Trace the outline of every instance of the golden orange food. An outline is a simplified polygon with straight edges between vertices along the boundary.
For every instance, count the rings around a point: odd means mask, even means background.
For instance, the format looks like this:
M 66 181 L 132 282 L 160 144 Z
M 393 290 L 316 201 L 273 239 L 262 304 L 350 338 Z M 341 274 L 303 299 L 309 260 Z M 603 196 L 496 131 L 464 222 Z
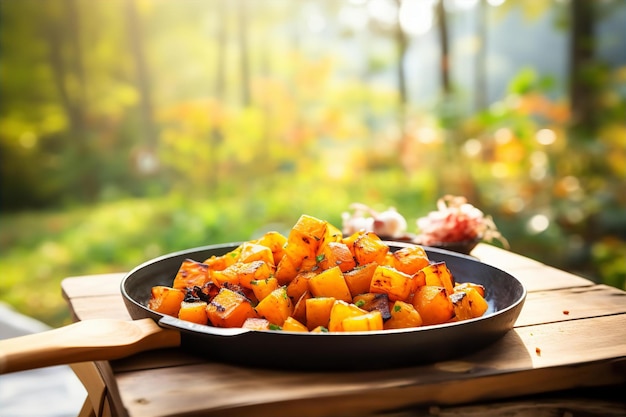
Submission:
M 226 254 L 201 261 L 186 259 L 172 278 L 172 286 L 153 287 L 148 307 L 158 312 L 196 323 L 222 327 L 242 327 L 257 330 L 324 333 L 329 332 L 361 332 L 420 327 L 470 319 L 482 316 L 488 309 L 484 286 L 470 282 L 458 283 L 444 262 L 432 262 L 422 246 L 411 246 L 392 251 L 388 245 L 372 232 L 357 232 L 344 237 L 338 228 L 328 222 L 303 214 L 286 236 L 272 230 L 260 238 L 243 243 Z

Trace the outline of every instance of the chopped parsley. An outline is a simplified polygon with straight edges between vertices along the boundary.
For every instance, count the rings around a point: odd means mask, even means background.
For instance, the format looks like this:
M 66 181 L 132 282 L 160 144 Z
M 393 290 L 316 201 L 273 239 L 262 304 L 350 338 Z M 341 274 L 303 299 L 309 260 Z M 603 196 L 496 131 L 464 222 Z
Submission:
M 365 305 L 365 301 L 363 300 L 358 300 L 354 303 L 357 307 L 361 307 Z
M 400 312 L 402 308 L 401 307 L 400 305 L 394 305 L 393 309 L 395 313 L 396 312 Z

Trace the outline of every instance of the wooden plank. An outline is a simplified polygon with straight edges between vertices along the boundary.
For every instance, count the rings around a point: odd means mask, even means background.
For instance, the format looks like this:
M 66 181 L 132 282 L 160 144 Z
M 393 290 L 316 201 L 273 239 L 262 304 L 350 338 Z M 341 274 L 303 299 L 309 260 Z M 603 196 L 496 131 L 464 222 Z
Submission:
M 196 412 L 201 414 L 246 415 L 291 415 L 297 405 L 299 415 L 337 415 L 339 407 L 348 407 L 343 414 L 371 412 L 420 403 L 455 404 L 559 390 L 579 386 L 623 383 L 626 379 L 626 313 L 608 316 L 516 328 L 491 346 L 476 353 L 456 360 L 418 367 L 358 373 L 295 373 L 237 367 L 215 363 L 208 363 L 119 374 L 117 379 L 122 398 L 131 416 L 162 416 Z
M 540 267 L 544 265 L 543 263 L 513 252 L 485 243 L 479 243 L 470 254 L 480 260 L 480 261 L 506 271 L 513 271 L 522 268 Z
M 528 292 L 543 291 L 564 288 L 584 287 L 595 285 L 592 281 L 549 266 L 540 266 L 542 267 L 522 268 L 508 272 L 519 280 L 526 288 Z
M 109 295 L 120 294 L 120 284 L 126 273 L 112 273 L 110 274 L 100 274 L 87 276 L 69 277 L 64 279 L 61 283 L 62 292 L 66 300 L 82 297 Z
M 552 291 L 529 292 L 522 310 L 515 324 L 516 327 L 565 321 L 583 318 L 589 318 L 615 314 L 626 313 L 626 293 L 616 288 L 604 285 L 568 288 Z

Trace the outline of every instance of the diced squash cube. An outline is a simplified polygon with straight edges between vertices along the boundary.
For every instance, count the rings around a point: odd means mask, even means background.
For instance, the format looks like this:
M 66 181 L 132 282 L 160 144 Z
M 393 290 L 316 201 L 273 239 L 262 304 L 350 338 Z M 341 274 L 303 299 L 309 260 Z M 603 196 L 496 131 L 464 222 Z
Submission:
M 195 286 L 201 287 L 209 280 L 208 271 L 209 270 L 208 265 L 191 259 L 185 259 L 182 263 L 178 270 L 173 283 L 173 288 L 179 289 L 192 288 Z
M 358 316 L 348 317 L 343 320 L 341 325 L 344 332 L 359 331 L 376 331 L 383 330 L 383 320 L 381 315 L 379 311 L 371 311 L 371 312 Z
M 292 317 L 288 317 L 284 322 L 282 328 L 285 331 L 304 332 L 308 332 L 309 330 L 306 326 L 297 320 Z
M 309 270 L 308 272 L 302 272 L 296 275 L 292 281 L 287 285 L 287 293 L 290 298 L 295 302 L 308 290 L 309 286 L 308 280 L 312 277 L 318 274 Z
M 307 246 L 313 249 L 313 253 L 316 253 L 318 248 L 319 244 L 325 236 L 328 224 L 327 222 L 308 215 L 301 215 L 300 217 L 290 231 L 288 238 L 288 245 L 293 244 L 300 246 Z
M 185 291 L 180 289 L 173 288 L 165 286 L 155 286 L 151 288 L 151 297 L 148 304 L 149 308 L 157 312 L 175 317 L 177 317 L 183 301 L 185 297 Z
M 353 304 L 340 300 L 336 300 L 333 305 L 330 314 L 330 318 L 328 328 L 329 332 L 343 331 L 343 327 L 342 324 L 343 320 L 349 317 L 353 317 L 362 315 L 368 313 L 368 312 L 358 307 Z
M 317 258 L 319 267 L 324 270 L 329 269 L 333 267 L 338 266 L 341 271 L 344 272 L 351 270 L 356 266 L 355 260 L 347 245 L 341 242 L 328 242 L 320 247 L 316 258 Z
M 375 233 L 368 232 L 360 235 L 354 242 L 352 248 L 350 248 L 356 261 L 357 265 L 363 265 L 368 263 L 375 262 L 380 265 L 385 261 L 387 253 L 389 252 L 389 248 Z
M 449 296 L 450 299 L 454 307 L 456 317 L 460 320 L 464 320 L 482 316 L 488 310 L 488 303 L 476 289 L 468 286 L 464 288 L 457 288 L 453 294 Z
M 285 285 L 291 282 L 291 281 L 298 273 L 302 264 L 302 258 L 297 259 L 293 257 L 290 253 L 287 249 L 287 247 L 284 255 L 277 266 L 274 275 L 278 281 L 280 285 Z
M 266 262 L 262 260 L 258 260 L 252 262 L 237 264 L 240 265 L 237 272 L 238 272 L 240 285 L 246 288 L 252 289 L 251 281 L 256 280 L 264 280 L 270 278 L 272 271 L 272 267 Z
M 288 296 L 285 287 L 281 286 L 260 301 L 256 308 L 257 313 L 268 320 L 273 324 L 281 326 L 287 317 L 291 316 L 293 311 L 293 304 L 291 300 Z
M 242 246 L 239 262 L 242 263 L 249 263 L 255 261 L 262 261 L 271 266 L 274 267 L 274 256 L 270 248 L 266 247 L 266 246 L 249 242 L 244 242 Z
M 257 300 L 261 301 L 262 300 L 273 291 L 279 287 L 277 279 L 273 277 L 270 277 L 265 279 L 255 280 L 250 281 L 251 288 Z
M 382 266 L 378 266 L 375 271 L 371 281 L 369 292 L 378 293 L 386 293 L 391 301 L 401 300 L 402 301 L 408 301 L 416 289 L 413 277 L 397 270 L 393 268 Z
M 219 293 L 209 302 L 206 309 L 209 320 L 212 325 L 218 327 L 241 327 L 246 319 L 252 317 L 259 317 L 247 298 L 241 294 L 227 288 L 221 288 Z
M 287 242 L 287 237 L 278 232 L 274 231 L 271 231 L 266 233 L 260 238 L 253 242 L 267 247 L 270 249 L 273 255 L 274 261 L 273 265 L 278 265 L 284 254 L 284 247 Z
M 445 262 L 439 262 L 428 265 L 420 270 L 417 275 L 419 276 L 418 281 L 424 281 L 426 285 L 444 287 L 447 295 L 451 295 L 454 291 L 454 279 Z
M 416 245 L 408 247 L 405 247 L 394 252 L 391 255 L 393 259 L 393 264 L 394 268 L 409 275 L 414 275 L 423 268 L 429 265 L 430 262 L 426 252 L 423 247 Z
M 384 322 L 384 329 L 395 329 L 417 327 L 422 326 L 423 321 L 419 313 L 412 304 L 401 301 L 395 301 L 390 311 L 391 315 L 390 319 Z
M 187 302 L 183 301 L 180 306 L 180 309 L 178 315 L 179 319 L 199 324 L 206 325 L 208 322 L 208 318 L 206 310 L 207 302 L 201 301 Z
M 372 278 L 378 265 L 373 262 L 368 264 L 357 266 L 352 270 L 344 273 L 344 278 L 353 298 L 359 294 L 369 292 Z
M 204 261 L 203 263 L 207 264 L 210 270 L 222 270 L 233 264 L 239 260 L 240 252 L 241 254 L 242 245 L 239 245 L 238 247 L 227 253 L 223 255 L 218 256 L 214 255 Z
M 456 292 L 460 290 L 464 290 L 467 288 L 472 288 L 476 290 L 483 297 L 485 297 L 485 288 L 483 285 L 474 283 L 464 282 L 466 283 L 456 283 L 454 288 L 454 292 Z
M 388 295 L 385 293 L 364 293 L 357 296 L 353 298 L 352 303 L 358 307 L 364 310 L 369 311 L 379 311 L 383 320 L 388 320 L 391 316 L 390 312 Z
M 330 320 L 330 314 L 336 299 L 332 297 L 319 297 L 315 298 L 309 298 L 305 300 L 306 312 L 306 325 L 311 330 L 319 326 L 327 328 Z
M 219 287 L 223 287 L 228 284 L 235 285 L 240 285 L 239 269 L 241 264 L 235 263 L 222 270 L 209 271 L 210 280 L 214 283 Z
M 326 327 L 322 326 L 318 326 L 313 329 L 309 331 L 312 333 L 328 333 L 329 331 Z
M 296 320 L 302 323 L 307 323 L 306 308 L 306 300 L 311 298 L 310 292 L 305 291 L 295 303 L 293 310 L 292 317 Z
M 314 297 L 333 297 L 338 300 L 342 300 L 351 303 L 352 297 L 343 275 L 339 267 L 335 266 L 316 275 L 308 280 L 309 290 Z
M 267 319 L 255 317 L 250 317 L 245 320 L 242 326 L 244 328 L 254 330 L 269 330 L 270 328 L 270 323 Z
M 415 294 L 412 303 L 415 308 L 421 316 L 424 325 L 429 325 L 445 323 L 452 319 L 455 315 L 453 306 L 451 300 L 447 297 L 445 287 L 426 285 L 419 288 Z

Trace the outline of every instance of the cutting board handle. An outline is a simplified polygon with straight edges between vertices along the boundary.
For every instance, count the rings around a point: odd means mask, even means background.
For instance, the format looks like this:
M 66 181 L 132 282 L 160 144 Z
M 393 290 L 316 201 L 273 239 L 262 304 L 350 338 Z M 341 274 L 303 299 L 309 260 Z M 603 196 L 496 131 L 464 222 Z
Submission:
M 4 340 L 0 340 L 0 374 L 57 365 L 89 361 L 110 360 L 117 359 L 148 350 L 180 346 L 180 334 L 177 330 L 164 329 L 160 327 L 150 318 L 133 321 L 129 321 L 109 319 L 98 319 L 82 321 L 66 326 L 42 332 Z

